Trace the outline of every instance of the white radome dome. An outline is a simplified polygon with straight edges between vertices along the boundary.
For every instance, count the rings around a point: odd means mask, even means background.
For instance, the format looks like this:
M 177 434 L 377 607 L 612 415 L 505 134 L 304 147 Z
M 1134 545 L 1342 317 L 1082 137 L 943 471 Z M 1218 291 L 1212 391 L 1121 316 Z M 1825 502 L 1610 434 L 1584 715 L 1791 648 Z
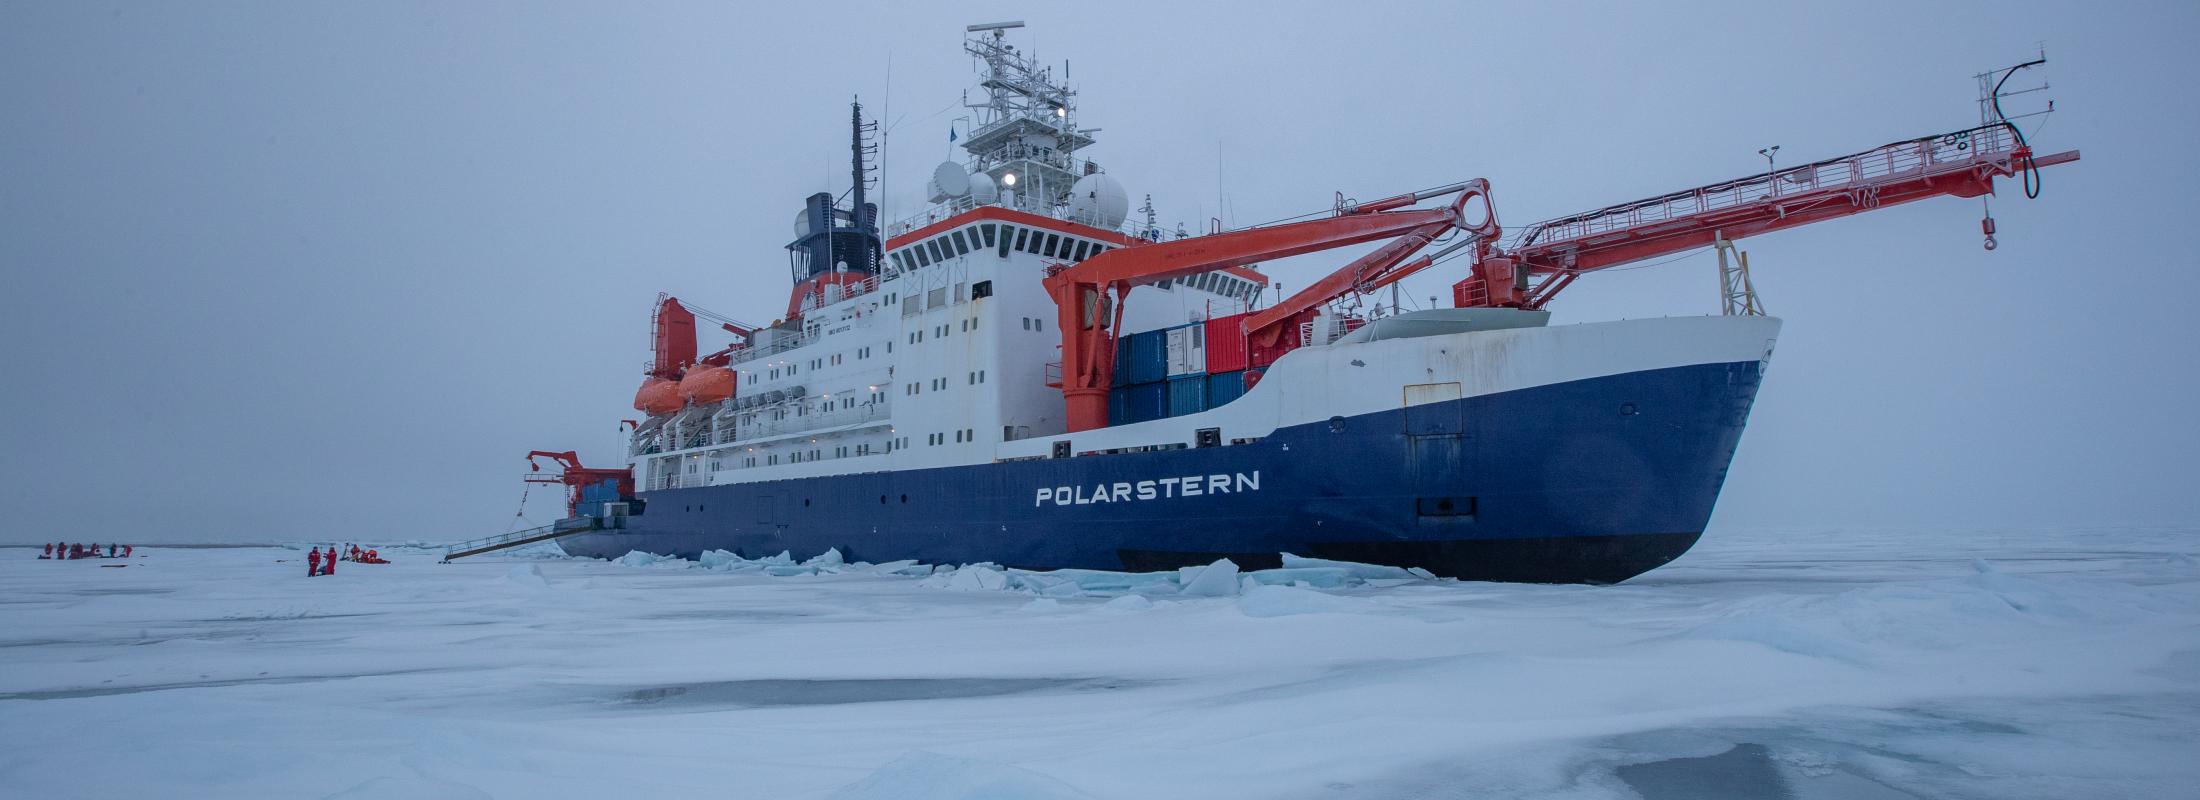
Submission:
M 973 173 L 968 176 L 969 186 L 969 194 L 976 203 L 983 205 L 991 205 L 999 200 L 999 189 L 989 174 L 982 173 Z
M 1129 206 L 1127 192 L 1120 183 L 1105 173 L 1096 173 L 1079 178 L 1072 187 L 1070 202 L 1070 219 L 1079 223 L 1112 230 L 1119 226 L 1127 217 Z
M 934 201 L 938 202 L 950 198 L 958 198 L 969 194 L 971 190 L 969 175 L 961 164 L 951 161 L 941 163 L 935 168 L 930 184 L 934 191 Z

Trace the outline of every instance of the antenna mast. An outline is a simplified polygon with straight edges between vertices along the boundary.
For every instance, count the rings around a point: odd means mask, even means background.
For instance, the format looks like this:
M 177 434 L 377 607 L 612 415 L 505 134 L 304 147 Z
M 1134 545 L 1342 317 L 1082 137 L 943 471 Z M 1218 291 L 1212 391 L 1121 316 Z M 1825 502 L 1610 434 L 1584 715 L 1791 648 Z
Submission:
M 1076 93 L 1032 57 L 1006 42 L 1005 31 L 1025 27 L 1021 20 L 967 26 L 966 52 L 985 63 L 980 87 L 987 93 L 981 102 L 966 102 L 965 106 L 978 111 L 978 121 L 961 145 L 971 156 L 972 171 L 984 173 L 1015 198 L 1011 206 L 1054 216 L 1067 205 L 1071 188 L 1078 177 L 1100 171 L 1097 165 L 1074 155 L 1076 151 L 1093 144 L 1092 130 L 1077 127 Z

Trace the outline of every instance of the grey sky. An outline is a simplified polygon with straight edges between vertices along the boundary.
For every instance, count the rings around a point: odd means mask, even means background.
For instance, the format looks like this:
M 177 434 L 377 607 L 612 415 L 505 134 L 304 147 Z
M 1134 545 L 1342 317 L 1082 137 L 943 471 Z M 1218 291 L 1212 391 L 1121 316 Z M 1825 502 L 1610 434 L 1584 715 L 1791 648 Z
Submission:
M 2200 5 L 1889 3 L 1599 6 L 1291 3 L 1229 8 L 1192 4 L 882 4 L 859 16 L 812 7 L 423 4 L 145 4 L 0 2 L 0 274 L 6 293 L 0 463 L 8 541 L 458 537 L 506 529 L 526 450 L 579 448 L 590 462 L 611 462 L 646 351 L 648 305 L 659 290 L 744 318 L 768 322 L 784 307 L 789 220 L 809 192 L 846 189 L 845 104 L 855 94 L 896 122 L 887 159 L 889 215 L 911 212 L 974 72 L 958 47 L 963 24 L 1021 17 L 1021 40 L 1050 61 L 1070 60 L 1086 123 L 1105 128 L 1091 154 L 1172 221 L 1250 223 L 1327 206 L 1334 190 L 1362 197 L 1487 176 L 1507 225 L 1748 173 L 1766 144 L 1799 161 L 1975 124 L 1973 72 L 2023 59 L 2044 38 L 2058 111 L 2038 137 L 2044 149 L 2083 148 L 2085 161 L 2049 170 L 2038 202 L 2007 191 L 1995 203 L 2002 249 L 1980 250 L 1977 201 L 1940 200 L 1747 241 L 1764 301 L 1788 325 L 1714 524 L 1982 526 L 2200 521 L 2190 457 L 2199 447 L 2200 332 L 2187 308 L 2200 291 L 2192 231 L 2200 117 L 2185 64 Z M 1702 255 L 1659 267 L 1584 279 L 1558 303 L 1559 322 L 1714 311 L 1712 261 Z M 1409 285 L 1422 301 L 1457 277 L 1437 270 Z M 1274 269 L 1286 285 L 1303 285 L 1319 264 Z M 556 516 L 543 492 L 529 516 Z

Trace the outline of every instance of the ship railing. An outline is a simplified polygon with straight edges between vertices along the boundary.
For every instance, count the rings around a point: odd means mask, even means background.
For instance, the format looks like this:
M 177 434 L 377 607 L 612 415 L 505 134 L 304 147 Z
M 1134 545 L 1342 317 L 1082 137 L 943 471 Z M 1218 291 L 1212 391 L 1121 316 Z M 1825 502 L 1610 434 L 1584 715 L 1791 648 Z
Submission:
M 891 418 L 890 403 L 874 401 L 851 408 L 789 416 L 780 420 L 762 420 L 752 423 L 736 423 L 729 433 L 722 427 L 720 444 L 748 442 L 771 437 L 887 419 Z
M 1843 189 L 1865 192 L 1888 180 L 1965 169 L 1984 159 L 2013 152 L 2019 143 L 2006 125 L 1993 124 L 1950 133 L 1893 143 L 1859 153 L 1765 173 L 1527 226 L 1512 247 L 1546 246 L 1667 221 L 1775 200 L 1784 196 Z
M 870 276 L 859 282 L 841 286 L 837 294 L 828 300 L 823 293 L 805 293 L 800 308 L 806 312 L 846 300 L 876 292 L 880 286 L 880 276 Z
M 559 520 L 550 524 L 452 544 L 447 547 L 443 561 L 447 563 L 455 558 L 491 551 L 534 541 L 549 540 L 568 535 L 596 530 L 603 527 L 603 523 L 593 517 L 573 517 Z
M 811 337 L 805 333 L 787 333 L 783 332 L 768 345 L 757 347 L 752 347 L 730 354 L 728 365 L 744 363 L 763 357 L 778 354 L 804 346 L 809 343 Z

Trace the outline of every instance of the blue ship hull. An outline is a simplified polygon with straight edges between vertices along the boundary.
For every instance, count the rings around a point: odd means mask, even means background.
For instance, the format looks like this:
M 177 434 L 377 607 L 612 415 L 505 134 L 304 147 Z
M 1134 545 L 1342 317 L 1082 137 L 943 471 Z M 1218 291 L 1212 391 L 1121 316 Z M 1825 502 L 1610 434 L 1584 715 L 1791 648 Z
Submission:
M 560 545 L 573 555 L 614 558 L 634 550 L 692 558 L 711 548 L 755 558 L 790 550 L 799 559 L 836 547 L 850 560 L 953 564 L 986 561 L 1022 568 L 1166 569 L 1230 558 L 1248 569 L 1276 566 L 1282 553 L 1411 567 L 1466 580 L 1587 583 L 1619 582 L 1678 558 L 1700 537 L 1712 511 L 1759 384 L 1761 363 L 1751 360 L 1626 373 L 1282 428 L 1256 442 L 1216 447 L 1084 456 L 653 491 L 624 528 L 567 538 Z

